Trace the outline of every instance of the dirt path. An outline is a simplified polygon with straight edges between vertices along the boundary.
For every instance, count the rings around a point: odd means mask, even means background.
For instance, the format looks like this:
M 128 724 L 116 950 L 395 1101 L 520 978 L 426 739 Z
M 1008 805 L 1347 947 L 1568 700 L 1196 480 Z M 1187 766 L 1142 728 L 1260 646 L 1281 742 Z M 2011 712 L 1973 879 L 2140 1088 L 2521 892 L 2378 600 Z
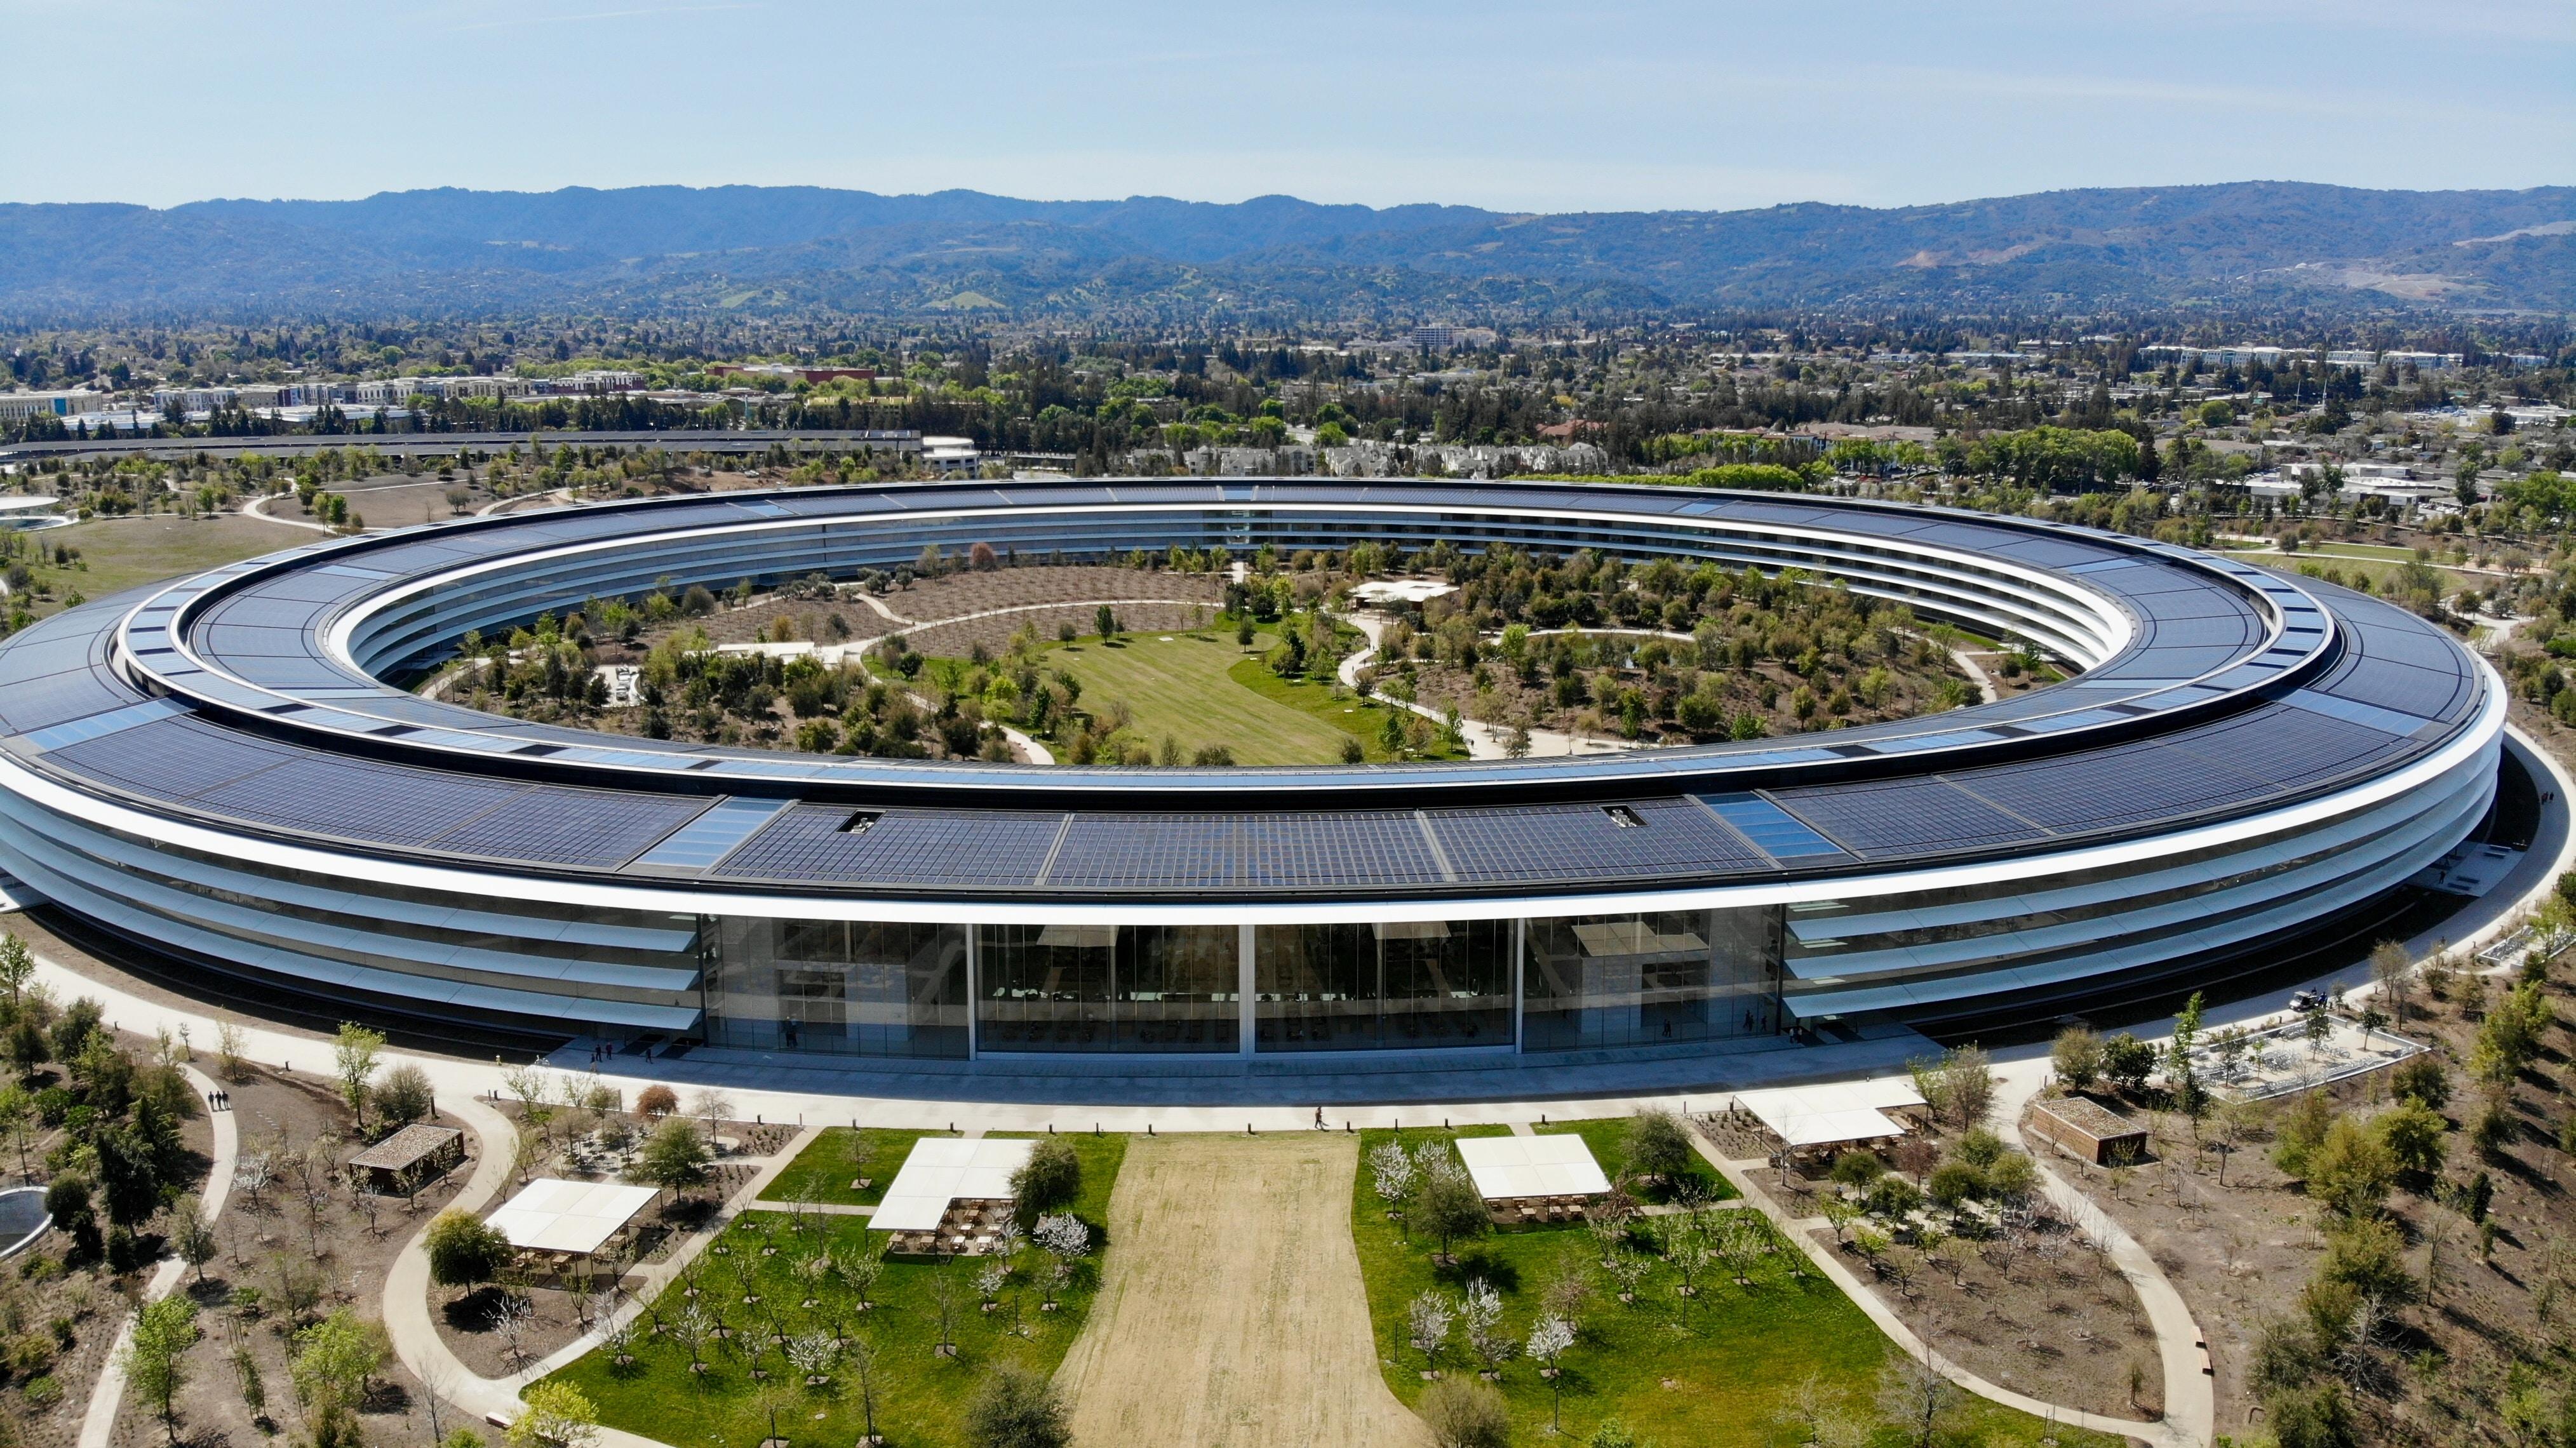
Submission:
M 1132 1142 L 1112 1198 L 1106 1277 L 1088 1322 L 1058 1374 L 1073 1403 L 1077 1442 L 1137 1448 L 1309 1448 L 1420 1448 L 1430 1442 L 1425 1427 L 1386 1390 L 1377 1365 L 1348 1214 L 1358 1146 L 1350 1137 L 1305 1133 L 1252 1138 L 1178 1134 Z

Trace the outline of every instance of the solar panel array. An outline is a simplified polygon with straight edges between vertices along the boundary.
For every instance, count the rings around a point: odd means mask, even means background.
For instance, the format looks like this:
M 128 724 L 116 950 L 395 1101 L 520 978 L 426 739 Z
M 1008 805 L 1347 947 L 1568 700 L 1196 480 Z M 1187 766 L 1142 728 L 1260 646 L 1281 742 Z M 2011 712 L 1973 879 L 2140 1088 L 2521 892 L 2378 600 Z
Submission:
M 2456 725 L 2478 708 L 2483 676 L 2441 631 L 2381 601 L 2321 588 L 2342 622 L 2341 657 L 2321 676 L 2273 685 L 2326 631 L 2292 585 L 2222 561 L 2291 617 L 2290 646 L 2226 670 L 2218 686 L 2183 683 L 2192 673 L 2228 667 L 2265 639 L 2257 611 L 2230 587 L 2088 530 L 2030 531 L 1989 521 L 1787 500 L 1553 487 L 1494 490 L 1505 502 L 1635 516 L 1604 535 L 1655 540 L 1657 521 L 1839 530 L 1864 568 L 1905 567 L 1870 551 L 1924 545 L 2066 570 L 2116 594 L 2138 620 L 2138 643 L 2071 687 L 2032 692 L 1958 714 L 1805 738 L 1553 762 L 1554 777 L 1624 794 L 1641 774 L 1665 788 L 1725 788 L 1723 768 L 1782 770 L 1881 758 L 1909 778 L 1774 789 L 1768 817 L 1683 798 L 1628 799 L 1626 821 L 1593 804 L 1475 807 L 1445 802 L 1501 766 L 1413 766 L 1369 771 L 1373 788 L 1439 808 L 1214 812 L 1190 806 L 1196 790 L 1342 779 L 1338 771 L 1156 771 L 1131 777 L 1138 793 L 1169 791 L 1172 812 L 888 807 L 864 831 L 845 830 L 853 810 L 811 804 L 760 817 L 730 856 L 682 866 L 727 878 L 916 887 L 1112 890 L 1413 889 L 1721 877 L 1833 862 L 1834 841 L 1873 863 L 2098 835 L 2251 807 L 2377 770 L 2439 741 L 2442 728 L 2405 729 L 2407 718 Z M 0 644 L 0 734 L 55 773 L 249 822 L 437 853 L 613 870 L 668 839 L 708 807 L 702 797 L 656 794 L 637 770 L 744 752 L 670 747 L 485 716 L 361 684 L 312 656 L 313 631 L 338 608 L 423 570 L 506 556 L 540 540 L 607 539 L 701 522 L 788 513 L 851 522 L 906 513 L 913 528 L 947 526 L 922 514 L 973 503 L 1096 500 L 1099 489 L 914 489 L 587 511 L 503 527 L 306 548 L 295 567 L 255 580 L 196 620 L 191 639 L 245 678 L 306 700 L 296 706 L 191 667 L 167 645 L 174 599 L 259 570 L 240 564 L 181 586 L 135 620 L 132 645 L 148 666 L 213 698 L 278 719 L 367 729 L 386 745 L 454 748 L 454 767 L 420 768 L 321 754 L 192 719 L 125 714 L 143 697 L 105 665 L 114 619 L 132 600 L 68 611 Z M 1112 485 L 1118 501 L 1178 509 L 1348 499 L 1428 510 L 1418 528 L 1440 533 L 1462 490 L 1435 484 L 1171 483 Z M 2007 766 L 1968 767 L 1982 746 L 2133 720 L 2145 709 L 2218 699 L 2224 687 L 2314 690 L 2307 703 L 2265 704 L 2229 721 Z M 966 788 L 1046 784 L 1078 773 L 749 755 L 698 773 L 783 792 L 822 775 L 907 782 L 939 773 Z M 478 760 L 533 745 L 553 746 L 558 761 L 616 771 L 622 790 L 492 780 Z

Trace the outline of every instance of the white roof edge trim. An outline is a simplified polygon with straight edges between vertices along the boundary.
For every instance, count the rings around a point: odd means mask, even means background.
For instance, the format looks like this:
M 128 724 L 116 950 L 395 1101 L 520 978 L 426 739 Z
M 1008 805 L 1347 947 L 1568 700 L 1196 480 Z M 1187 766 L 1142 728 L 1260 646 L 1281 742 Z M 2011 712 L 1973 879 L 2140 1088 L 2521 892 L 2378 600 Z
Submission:
M 83 796 L 0 755 L 0 786 L 91 823 L 190 849 L 395 886 L 481 897 L 696 915 L 947 923 L 1053 923 L 1266 924 L 1535 918 L 1717 908 L 1862 897 L 2037 878 L 2185 852 L 2310 825 L 2413 791 L 2499 746 L 2507 710 L 2500 681 L 2481 658 L 2488 685 L 2480 718 L 2443 749 L 2399 771 L 2301 804 L 2170 835 L 2013 859 L 1885 874 L 1763 884 L 1632 890 L 1603 894 L 1311 903 L 1242 900 L 1209 904 L 961 899 L 800 895 L 743 882 L 755 895 L 719 895 L 669 886 L 613 885 L 406 863 L 232 834 Z

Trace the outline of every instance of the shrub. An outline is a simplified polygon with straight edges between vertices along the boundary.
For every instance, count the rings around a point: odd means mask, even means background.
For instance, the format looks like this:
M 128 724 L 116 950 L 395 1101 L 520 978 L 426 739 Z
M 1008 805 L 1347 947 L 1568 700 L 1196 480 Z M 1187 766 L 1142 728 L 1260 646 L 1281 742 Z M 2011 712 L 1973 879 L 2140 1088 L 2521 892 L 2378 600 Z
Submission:
M 662 1119 L 635 1158 L 629 1174 L 641 1182 L 681 1193 L 706 1179 L 710 1157 L 707 1145 L 694 1120 L 668 1115 Z
M 660 1117 L 669 1115 L 678 1109 L 678 1100 L 674 1091 L 667 1085 L 656 1084 L 645 1087 L 636 1099 L 636 1114 L 647 1117 Z
M 2103 1067 L 2103 1045 L 2099 1036 L 2090 1028 L 2078 1025 L 2066 1027 L 2057 1036 L 2051 1052 L 2052 1065 L 2058 1078 L 2067 1085 L 2077 1090 L 2089 1089 L 2100 1075 Z
M 426 1072 L 416 1064 L 405 1062 L 391 1067 L 373 1089 L 374 1100 L 381 1119 L 389 1126 L 398 1127 L 418 1121 L 430 1115 L 434 1108 L 434 1091 Z
M 1043 1214 L 1070 1206 L 1079 1195 L 1082 1187 L 1081 1161 L 1069 1143 L 1059 1138 L 1051 1137 L 1037 1143 L 1026 1163 L 1011 1175 L 1015 1216 L 1032 1221 Z
M 2437 1112 L 2415 1101 L 2409 1100 L 2380 1116 L 2373 1125 L 2399 1172 L 2426 1178 L 2439 1172 L 2443 1163 L 2447 1123 Z
M 511 1246 L 503 1234 L 468 1213 L 450 1208 L 431 1222 L 424 1241 L 433 1281 L 443 1286 L 471 1287 L 493 1279 L 511 1258 Z
M 8 1341 L 5 1362 L 11 1375 L 23 1379 L 42 1373 L 52 1365 L 56 1352 L 53 1341 L 43 1332 L 29 1330 Z
M 2485 1101 L 2470 1122 L 2469 1135 L 2472 1146 L 2483 1158 L 2494 1159 L 2501 1155 L 2515 1133 L 2516 1122 L 2506 1102 L 2500 1096 Z
M 2451 1093 L 2446 1069 L 2434 1054 L 2426 1052 L 2408 1058 L 2393 1069 L 2390 1084 L 2392 1093 L 2399 1099 L 2412 1102 L 2434 1111 L 2440 1111 L 2449 1101 Z
M 2273 1160 L 2280 1170 L 2293 1177 L 2305 1177 L 2309 1158 L 2336 1117 L 2331 1104 L 2320 1091 L 2303 1092 L 2292 1099 L 2276 1126 Z
M 2005 1155 L 2005 1149 L 2001 1139 L 1992 1132 L 1983 1128 L 1977 1128 L 1964 1134 L 1955 1146 L 1953 1154 L 1961 1161 L 1982 1169 L 1991 1167 Z
M 1494 1386 L 1476 1378 L 1451 1378 L 1436 1383 L 1422 1395 L 1419 1410 L 1438 1448 L 1503 1448 L 1510 1440 L 1510 1413 L 1502 1395 Z
M 1874 1215 L 1893 1220 L 1904 1216 L 1920 1206 L 1923 1196 L 1912 1184 L 1900 1176 L 1891 1174 L 1880 1177 L 1871 1187 L 1865 1201 L 1866 1209 Z
M 1926 1192 L 1935 1203 L 1946 1209 L 1954 1209 L 1964 1202 L 1984 1195 L 1987 1185 L 1984 1174 L 1975 1166 L 1963 1161 L 1951 1161 L 1943 1164 L 1931 1173 L 1926 1183 Z
M 2325 1253 L 2315 1269 L 2318 1279 L 2348 1286 L 2361 1298 L 2376 1297 L 2392 1304 L 2412 1300 L 2417 1284 L 2402 1257 L 2404 1242 L 2395 1226 L 2374 1217 L 2348 1223 L 2328 1236 Z
M 1836 1184 L 1856 1190 L 1865 1191 L 1887 1172 L 1884 1165 L 1871 1151 L 1854 1149 L 1842 1152 L 1836 1158 L 1831 1171 L 1831 1178 Z
M 2101 1072 L 2104 1077 L 2125 1091 L 2133 1093 L 2142 1090 L 2148 1077 L 2157 1065 L 2157 1054 L 2154 1049 L 2124 1031 L 2103 1044 Z
M 2281 1448 L 2349 1448 L 2357 1441 L 2349 1412 L 2338 1386 L 2330 1381 L 2310 1390 L 2281 1392 L 2266 1401 L 2274 1437 Z
M 975 1448 L 1067 1448 L 1072 1438 L 1066 1406 L 1052 1381 L 1015 1363 L 1005 1362 L 994 1367 L 985 1377 L 966 1409 L 966 1439 Z
M 2314 1151 L 2308 1154 L 2306 1180 L 2309 1195 L 2343 1218 L 2356 1218 L 2376 1213 L 2390 1192 L 2397 1167 L 2389 1148 L 2375 1135 L 2345 1116 L 2336 1118 Z
M 1695 1155 L 1687 1129 L 1671 1111 L 1648 1109 L 1634 1113 L 1627 1126 L 1623 1143 L 1628 1170 L 1673 1181 L 1686 1173 Z

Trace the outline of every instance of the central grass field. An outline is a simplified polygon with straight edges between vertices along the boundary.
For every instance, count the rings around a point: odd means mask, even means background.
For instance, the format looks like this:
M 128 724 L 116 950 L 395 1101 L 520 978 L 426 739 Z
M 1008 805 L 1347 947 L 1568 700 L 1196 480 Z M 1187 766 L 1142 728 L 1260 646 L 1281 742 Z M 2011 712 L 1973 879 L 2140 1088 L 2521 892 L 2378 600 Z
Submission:
M 320 540 L 323 534 L 281 523 L 231 513 L 192 519 L 163 514 L 125 518 L 104 518 L 29 534 L 29 548 L 43 550 L 43 561 L 27 558 L 37 584 L 51 586 L 53 600 L 35 605 L 39 615 L 57 611 L 75 590 L 91 601 L 128 588 L 217 567 L 227 563 Z M 55 567 L 50 560 L 57 545 L 78 550 L 86 567 Z
M 1048 650 L 1043 662 L 1076 677 L 1082 685 L 1081 707 L 1097 716 L 1113 701 L 1123 702 L 1131 712 L 1135 734 L 1157 743 L 1167 736 L 1177 740 L 1185 756 L 1207 745 L 1228 747 L 1238 765 L 1338 763 L 1348 731 L 1292 703 L 1245 688 L 1228 671 L 1247 657 L 1256 658 L 1276 640 L 1265 632 L 1247 649 L 1218 634 L 1131 634 L 1110 645 L 1092 638 Z M 1322 695 L 1324 686 L 1307 686 Z

